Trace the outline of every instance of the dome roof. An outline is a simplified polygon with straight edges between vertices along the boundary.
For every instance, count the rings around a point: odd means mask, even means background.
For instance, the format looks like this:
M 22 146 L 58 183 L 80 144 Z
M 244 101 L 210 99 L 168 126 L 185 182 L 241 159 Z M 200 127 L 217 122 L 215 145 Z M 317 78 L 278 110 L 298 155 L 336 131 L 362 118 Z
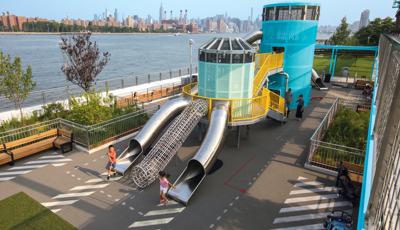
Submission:
M 222 38 L 224 37 L 216 38 L 218 37 L 214 38 L 210 41 L 201 46 L 199 50 L 203 52 L 210 53 L 256 53 L 256 50 L 249 44 L 241 38 L 238 37 L 234 38 Z

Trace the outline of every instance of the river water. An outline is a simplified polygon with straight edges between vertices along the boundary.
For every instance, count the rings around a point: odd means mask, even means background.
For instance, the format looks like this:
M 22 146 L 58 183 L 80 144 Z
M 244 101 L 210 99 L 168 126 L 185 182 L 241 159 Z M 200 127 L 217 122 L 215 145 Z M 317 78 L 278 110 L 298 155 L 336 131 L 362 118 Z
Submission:
M 99 80 L 118 78 L 132 75 L 136 75 L 188 67 L 190 54 L 189 43 L 189 39 L 195 40 L 193 60 L 195 65 L 197 61 L 197 50 L 203 43 L 216 36 L 243 36 L 241 35 L 191 34 L 183 34 L 179 36 L 175 36 L 170 34 L 104 34 L 91 36 L 97 43 L 101 51 L 107 51 L 111 53 L 110 61 L 103 71 L 99 76 Z M 34 79 L 37 83 L 35 90 L 49 89 L 50 88 L 64 86 L 66 82 L 61 69 L 63 62 L 63 57 L 59 48 L 60 35 L 0 35 L 0 49 L 5 53 L 15 56 L 21 57 L 23 65 L 31 65 Z

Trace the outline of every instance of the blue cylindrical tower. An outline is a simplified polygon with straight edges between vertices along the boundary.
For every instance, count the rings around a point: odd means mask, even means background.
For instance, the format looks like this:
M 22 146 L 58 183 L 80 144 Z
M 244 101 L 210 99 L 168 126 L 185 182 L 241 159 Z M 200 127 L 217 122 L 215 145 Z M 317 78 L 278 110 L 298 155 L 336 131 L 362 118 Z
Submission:
M 262 27 L 263 35 L 260 48 L 260 53 L 273 52 L 284 52 L 284 71 L 289 74 L 289 88 L 291 88 L 293 93 L 293 102 L 290 107 L 294 109 L 296 99 L 301 93 L 304 97 L 305 105 L 308 105 L 311 97 L 311 75 L 317 31 L 320 9 L 319 5 L 314 3 L 296 2 L 290 2 L 288 3 L 278 3 L 265 5 L 263 9 L 263 18 Z M 278 76 L 270 77 L 270 87 L 276 90 L 283 91 L 283 84 L 281 84 Z M 271 81 L 275 77 L 276 81 Z

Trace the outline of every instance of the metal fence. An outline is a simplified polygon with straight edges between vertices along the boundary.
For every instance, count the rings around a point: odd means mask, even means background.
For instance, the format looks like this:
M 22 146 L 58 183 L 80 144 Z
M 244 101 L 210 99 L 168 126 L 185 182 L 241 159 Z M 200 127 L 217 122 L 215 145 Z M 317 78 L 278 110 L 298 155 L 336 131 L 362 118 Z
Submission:
M 364 101 L 349 101 L 337 98 L 310 139 L 310 143 L 309 154 L 306 164 L 318 167 L 325 169 L 332 170 L 336 171 L 338 165 L 341 161 L 346 162 L 357 165 L 363 165 L 365 156 L 365 150 L 354 148 L 336 144 L 323 141 L 324 137 L 333 121 L 338 111 L 343 107 L 351 108 L 355 110 L 364 105 Z
M 99 80 L 95 82 L 95 86 L 96 90 L 101 91 L 121 89 L 134 86 L 153 82 L 185 76 L 189 74 L 190 70 L 189 68 L 183 68 L 179 69 L 171 70 L 168 71 L 137 75 L 133 75 L 125 77 L 109 79 L 105 80 Z M 42 105 L 58 101 L 64 101 L 72 96 L 77 96 L 81 95 L 83 91 L 78 87 L 67 82 L 66 85 L 61 87 L 53 88 L 45 90 L 35 91 L 31 92 L 28 97 L 26 101 L 23 103 L 23 107 L 33 106 L 38 105 Z M 3 96 L 0 96 L 0 112 L 7 111 L 15 108 L 13 103 Z M 198 68 L 195 66 L 193 72 L 196 73 Z
M 159 108 L 159 106 L 153 106 L 151 107 L 147 107 L 146 110 L 141 110 L 118 117 L 95 125 L 89 126 L 82 125 L 77 123 L 60 118 L 48 121 L 0 133 L 0 144 L 2 144 L 17 140 L 47 131 L 53 129 L 64 129 L 72 131 L 74 143 L 78 144 L 89 150 L 116 139 L 134 132 L 141 128 L 145 123 L 147 121 L 148 117 L 155 113 Z

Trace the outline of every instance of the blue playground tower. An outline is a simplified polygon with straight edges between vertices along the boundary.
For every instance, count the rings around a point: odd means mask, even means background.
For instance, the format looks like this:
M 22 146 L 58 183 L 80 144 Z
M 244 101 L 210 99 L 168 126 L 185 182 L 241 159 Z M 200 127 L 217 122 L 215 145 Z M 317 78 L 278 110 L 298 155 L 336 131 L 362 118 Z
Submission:
M 308 106 L 311 96 L 311 79 L 315 46 L 320 8 L 319 4 L 300 2 L 291 2 L 289 3 L 278 3 L 265 5 L 263 9 L 263 15 L 262 30 L 263 34 L 260 47 L 260 53 L 277 52 L 284 52 L 284 71 L 289 74 L 289 88 L 291 88 L 293 93 L 293 101 L 290 107 L 295 109 L 295 100 L 301 93 L 304 97 L 305 105 Z M 282 97 L 285 93 L 285 79 L 279 73 L 269 78 L 269 88 L 280 93 Z

